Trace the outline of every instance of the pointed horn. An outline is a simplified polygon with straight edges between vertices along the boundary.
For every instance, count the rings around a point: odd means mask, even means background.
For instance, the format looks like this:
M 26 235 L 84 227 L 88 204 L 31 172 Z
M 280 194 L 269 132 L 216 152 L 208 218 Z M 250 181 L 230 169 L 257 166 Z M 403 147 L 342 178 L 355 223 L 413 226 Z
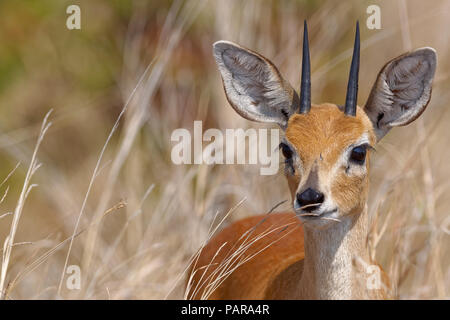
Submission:
M 358 81 L 360 58 L 360 43 L 359 24 L 359 20 L 356 25 L 356 32 L 353 53 L 348 83 L 346 99 L 345 108 L 345 114 L 351 116 L 355 116 L 356 114 L 357 99 L 358 89 Z
M 300 104 L 299 113 L 304 113 L 302 114 L 308 113 L 311 107 L 311 78 L 310 63 L 309 46 L 307 25 L 305 19 L 304 24 L 303 49 L 302 62 L 301 88 L 300 95 Z

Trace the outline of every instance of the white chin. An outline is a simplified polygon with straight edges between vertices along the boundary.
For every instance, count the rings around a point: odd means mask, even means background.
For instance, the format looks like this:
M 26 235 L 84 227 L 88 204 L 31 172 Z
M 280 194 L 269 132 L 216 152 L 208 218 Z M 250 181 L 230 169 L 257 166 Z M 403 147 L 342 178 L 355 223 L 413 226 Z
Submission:
M 314 216 L 314 212 L 313 214 L 312 212 L 310 216 L 308 212 L 299 212 L 295 210 L 297 216 L 301 222 L 305 225 L 309 227 L 321 229 L 325 229 L 335 224 L 340 222 L 338 218 L 335 217 L 338 216 L 338 211 L 334 211 L 329 213 L 321 214 Z

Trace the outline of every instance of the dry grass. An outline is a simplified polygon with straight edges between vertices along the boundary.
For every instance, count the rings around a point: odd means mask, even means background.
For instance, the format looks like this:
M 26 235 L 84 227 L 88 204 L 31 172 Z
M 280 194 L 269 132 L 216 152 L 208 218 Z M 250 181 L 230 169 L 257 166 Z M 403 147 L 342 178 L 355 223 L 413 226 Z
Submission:
M 6 75 L 0 78 L 1 131 L 0 142 L 2 164 L 0 192 L 0 239 L 4 244 L 0 288 L 5 299 L 139 299 L 188 298 L 183 287 L 189 263 L 195 263 L 199 248 L 225 224 L 253 213 L 267 212 L 277 204 L 285 200 L 276 210 L 290 210 L 290 201 L 284 176 L 259 176 L 259 167 L 250 165 L 220 166 L 197 165 L 176 167 L 170 160 L 172 130 L 181 127 L 192 129 L 194 120 L 203 120 L 203 129 L 262 127 L 239 117 L 227 103 L 211 52 L 212 43 L 220 39 L 232 40 L 261 53 L 275 62 L 288 80 L 298 86 L 300 74 L 300 48 L 303 19 L 308 18 L 311 48 L 313 102 L 343 102 L 350 60 L 355 19 L 365 22 L 367 1 L 173 1 L 170 5 L 165 1 L 110 2 L 106 0 L 82 1 L 82 31 L 68 31 L 65 27 L 65 1 L 48 1 L 37 9 L 9 0 L 1 3 L 0 10 L 5 27 L 0 31 L 0 39 L 9 44 L 0 49 L 0 64 Z M 387 271 L 400 299 L 449 298 L 450 282 L 449 156 L 448 101 L 450 44 L 445 33 L 449 26 L 450 1 L 435 1 L 432 6 L 422 1 L 386 1 L 379 1 L 382 13 L 382 30 L 361 29 L 362 42 L 359 104 L 363 104 L 378 71 L 385 62 L 411 48 L 432 45 L 438 52 L 438 67 L 430 104 L 420 121 L 392 132 L 382 141 L 371 161 L 371 192 L 369 208 L 373 223 L 369 240 L 373 249 L 371 253 Z M 250 242 L 244 242 L 229 261 L 217 270 L 216 280 L 205 279 L 210 285 L 206 296 L 235 268 Z M 79 264 L 82 274 L 81 290 L 67 290 L 65 266 Z M 42 142 L 41 122 L 50 107 L 54 109 L 51 126 Z M 36 172 L 37 155 L 43 166 Z M 40 186 L 28 193 L 34 183 Z

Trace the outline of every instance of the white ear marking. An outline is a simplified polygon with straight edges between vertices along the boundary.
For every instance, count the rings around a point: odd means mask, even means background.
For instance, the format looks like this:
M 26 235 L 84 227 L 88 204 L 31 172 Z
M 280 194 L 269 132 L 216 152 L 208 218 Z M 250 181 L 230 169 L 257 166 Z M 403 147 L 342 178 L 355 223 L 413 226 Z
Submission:
M 250 50 L 228 41 L 219 41 L 213 44 L 213 51 L 215 59 L 222 77 L 224 87 L 227 98 L 233 108 L 243 117 L 250 120 L 261 122 L 276 123 L 285 129 L 289 118 L 295 112 L 298 107 L 298 97 L 296 93 L 286 80 L 284 80 L 277 69 L 269 60 L 258 54 Z
M 392 60 L 385 65 L 380 72 L 365 106 L 365 111 L 371 120 L 378 140 L 380 140 L 392 127 L 407 125 L 419 117 L 425 109 L 431 97 L 431 89 L 436 67 L 436 51 L 432 48 L 426 47 L 407 53 Z

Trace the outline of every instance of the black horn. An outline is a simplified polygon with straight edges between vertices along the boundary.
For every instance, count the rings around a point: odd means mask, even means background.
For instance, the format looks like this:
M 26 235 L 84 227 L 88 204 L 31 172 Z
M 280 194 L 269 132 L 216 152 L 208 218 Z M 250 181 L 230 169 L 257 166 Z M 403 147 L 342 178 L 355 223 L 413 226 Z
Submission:
M 309 46 L 307 25 L 305 19 L 304 24 L 303 49 L 302 60 L 302 70 L 301 81 L 300 100 L 300 104 L 299 113 L 304 113 L 302 114 L 308 113 L 311 107 L 311 80 L 310 61 Z
M 358 81 L 360 58 L 360 41 L 359 26 L 359 22 L 357 22 L 356 27 L 356 32 L 353 53 L 348 83 L 346 99 L 345 106 L 345 114 L 351 116 L 355 116 L 356 114 L 357 99 L 358 89 Z

